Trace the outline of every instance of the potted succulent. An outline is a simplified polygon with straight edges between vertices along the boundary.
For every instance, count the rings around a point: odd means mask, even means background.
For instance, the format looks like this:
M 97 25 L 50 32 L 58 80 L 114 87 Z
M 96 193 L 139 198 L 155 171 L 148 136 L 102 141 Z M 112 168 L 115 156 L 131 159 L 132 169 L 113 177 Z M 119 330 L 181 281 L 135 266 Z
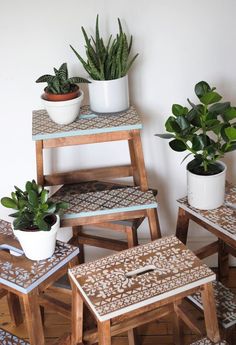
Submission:
M 223 97 L 208 85 L 204 80 L 195 85 L 195 93 L 201 103 L 195 104 L 188 99 L 190 108 L 177 104 L 173 104 L 172 109 L 173 114 L 167 120 L 165 124 L 167 134 L 156 134 L 162 138 L 171 139 L 169 145 L 176 152 L 189 151 L 189 153 L 184 160 L 190 155 L 194 155 L 194 159 L 188 163 L 187 168 L 188 192 L 188 201 L 191 206 L 200 209 L 213 209 L 223 205 L 224 199 L 226 165 L 218 160 L 227 153 L 236 149 L 236 108 L 231 106 L 230 102 L 220 102 Z
M 85 61 L 77 51 L 71 46 L 70 46 L 89 75 L 90 77 L 89 91 L 90 105 L 91 110 L 98 113 L 105 113 L 120 112 L 129 108 L 128 72 L 135 59 L 137 58 L 138 54 L 130 58 L 130 54 L 132 46 L 132 35 L 129 41 L 126 35 L 123 31 L 120 20 L 118 17 L 119 32 L 114 39 L 111 34 L 106 45 L 103 39 L 100 35 L 99 26 L 99 17 L 97 16 L 96 20 L 95 37 L 89 38 L 84 28 L 82 26 L 82 30 L 86 45 L 85 44 L 87 60 Z
M 69 78 L 68 73 L 67 64 L 63 63 L 59 69 L 54 68 L 55 75 L 51 75 L 47 74 L 40 77 L 36 80 L 36 83 L 47 83 L 47 87 L 44 89 L 44 93 L 41 97 L 43 101 L 45 107 L 50 117 L 54 122 L 58 124 L 65 125 L 71 123 L 76 119 L 79 114 L 80 106 L 83 99 L 83 93 L 76 84 L 79 83 L 89 83 L 89 80 L 79 77 L 73 77 Z
M 60 222 L 58 214 L 61 209 L 67 209 L 67 202 L 54 203 L 48 199 L 48 191 L 34 181 L 27 181 L 25 187 L 25 191 L 15 186 L 15 191 L 11 193 L 11 197 L 3 197 L 1 200 L 1 204 L 5 207 L 17 211 L 9 215 L 14 218 L 13 225 L 13 232 L 18 239 L 26 256 L 27 257 L 32 260 L 42 260 L 51 257 L 53 254 L 55 249 L 56 237 Z

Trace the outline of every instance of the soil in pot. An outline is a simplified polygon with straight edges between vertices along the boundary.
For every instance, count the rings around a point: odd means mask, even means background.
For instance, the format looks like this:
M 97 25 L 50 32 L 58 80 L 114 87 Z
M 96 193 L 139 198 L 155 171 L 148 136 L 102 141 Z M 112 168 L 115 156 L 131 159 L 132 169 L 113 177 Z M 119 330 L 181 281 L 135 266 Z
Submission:
M 49 93 L 47 90 L 47 86 L 44 90 L 44 94 L 42 96 L 43 99 L 49 101 L 56 101 L 54 102 L 70 100 L 75 98 L 79 96 L 80 91 L 78 86 L 76 85 L 74 85 L 73 90 L 72 88 L 71 92 L 63 94 L 57 94 Z

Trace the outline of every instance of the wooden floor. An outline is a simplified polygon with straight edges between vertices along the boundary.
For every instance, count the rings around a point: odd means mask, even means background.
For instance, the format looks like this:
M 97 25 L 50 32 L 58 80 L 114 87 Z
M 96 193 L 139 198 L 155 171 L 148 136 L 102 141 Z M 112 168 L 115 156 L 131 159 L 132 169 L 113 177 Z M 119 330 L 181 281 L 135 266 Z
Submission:
M 143 345 L 160 345 L 173 344 L 173 329 L 171 317 L 167 317 L 155 322 L 139 327 L 138 331 L 141 336 L 142 342 Z M 66 319 L 59 315 L 48 310 L 45 316 L 45 329 L 46 345 L 53 345 L 59 337 L 70 330 L 70 324 L 68 319 Z M 23 324 L 16 328 L 11 323 L 5 296 L 0 301 L 0 327 L 5 329 L 23 338 L 27 339 L 27 334 L 25 325 Z M 236 293 L 236 268 L 230 268 L 230 276 L 228 286 L 233 288 Z M 183 345 L 189 344 L 193 341 L 198 339 L 198 337 L 190 332 L 189 329 L 185 328 L 185 336 Z M 112 345 L 128 345 L 126 334 L 123 334 L 118 337 L 114 337 L 112 341 Z M 193 313 L 197 316 L 198 320 L 202 320 L 202 314 L 194 309 Z M 63 300 L 68 300 L 68 297 L 53 295 Z M 193 308 L 191 305 L 189 308 Z M 235 334 L 235 340 L 236 338 L 236 332 Z

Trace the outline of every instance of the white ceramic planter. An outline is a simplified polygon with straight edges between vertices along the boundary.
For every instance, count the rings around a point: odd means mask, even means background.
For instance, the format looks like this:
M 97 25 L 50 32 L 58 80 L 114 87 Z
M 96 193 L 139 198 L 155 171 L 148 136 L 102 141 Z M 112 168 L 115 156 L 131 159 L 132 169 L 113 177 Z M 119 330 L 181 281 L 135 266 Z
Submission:
M 48 113 L 50 118 L 56 123 L 62 125 L 66 125 L 71 123 L 76 120 L 79 114 L 81 103 L 83 99 L 84 95 L 83 91 L 80 90 L 80 96 L 71 100 L 63 101 L 48 101 L 42 98 L 42 101 L 44 106 Z
M 60 219 L 57 215 L 57 221 L 52 227 L 50 231 L 36 231 L 28 232 L 30 231 L 13 230 L 15 236 L 16 236 L 20 243 L 26 257 L 32 260 L 43 260 L 48 258 L 52 256 L 55 250 L 56 238 L 60 223 Z
M 90 108 L 93 112 L 98 113 L 111 113 L 123 111 L 128 109 L 130 105 L 129 102 L 128 76 L 127 75 L 121 78 L 112 80 L 89 80 L 92 82 L 88 84 L 89 90 Z
M 214 209 L 220 207 L 224 203 L 225 187 L 226 169 L 227 171 L 226 165 L 222 162 L 217 162 L 223 167 L 223 171 L 218 174 L 206 176 L 200 175 L 195 174 L 187 170 L 187 187 L 188 201 L 189 205 L 198 209 L 207 210 Z

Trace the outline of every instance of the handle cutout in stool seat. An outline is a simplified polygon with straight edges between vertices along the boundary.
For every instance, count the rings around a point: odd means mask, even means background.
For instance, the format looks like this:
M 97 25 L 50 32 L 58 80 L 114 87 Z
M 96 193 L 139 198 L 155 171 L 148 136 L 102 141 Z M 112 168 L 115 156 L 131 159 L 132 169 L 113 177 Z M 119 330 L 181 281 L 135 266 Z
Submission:
M 134 270 L 130 272 L 128 272 L 125 274 L 127 278 L 130 278 L 141 275 L 152 272 L 157 268 L 153 265 L 148 265 L 143 267 L 142 267 L 138 269 Z
M 6 244 L 1 244 L 0 246 L 0 250 L 4 250 L 9 252 L 11 255 L 16 256 L 22 256 L 24 254 L 23 250 L 20 249 L 10 245 Z

